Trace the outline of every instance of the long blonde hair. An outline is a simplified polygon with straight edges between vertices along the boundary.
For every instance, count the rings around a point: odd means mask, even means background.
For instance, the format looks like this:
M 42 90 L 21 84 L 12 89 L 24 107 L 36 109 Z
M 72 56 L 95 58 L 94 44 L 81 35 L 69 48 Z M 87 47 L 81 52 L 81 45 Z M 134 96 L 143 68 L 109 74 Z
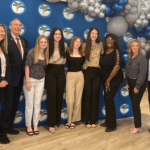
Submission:
M 81 44 L 79 48 L 79 53 L 82 57 L 83 56 L 82 47 L 83 41 L 80 37 L 77 36 L 73 37 L 73 38 L 70 43 L 70 47 L 68 51 L 71 56 L 73 54 L 73 50 L 74 42 L 78 39 L 80 39 Z
M 4 28 L 5 32 L 5 37 L 1 42 L 1 48 L 6 52 L 4 53 L 8 54 L 8 49 L 7 45 L 8 47 L 7 36 L 7 31 L 5 25 L 1 24 L 0 25 L 1 26 Z
M 138 45 L 138 53 L 143 54 L 142 50 L 141 49 L 141 45 L 139 41 L 137 40 L 132 40 L 129 45 L 128 53 L 129 57 L 130 58 L 131 58 L 133 54 L 132 51 L 132 46 L 135 41 Z
M 36 64 L 38 61 L 39 56 L 40 52 L 39 43 L 40 45 L 40 41 L 43 37 L 44 38 L 47 40 L 47 46 L 44 51 L 45 54 L 46 64 L 48 64 L 49 58 L 49 44 L 48 39 L 45 35 L 42 35 L 38 36 L 38 37 L 36 41 L 35 47 L 29 51 L 30 54 L 33 50 L 34 52 L 34 63 Z

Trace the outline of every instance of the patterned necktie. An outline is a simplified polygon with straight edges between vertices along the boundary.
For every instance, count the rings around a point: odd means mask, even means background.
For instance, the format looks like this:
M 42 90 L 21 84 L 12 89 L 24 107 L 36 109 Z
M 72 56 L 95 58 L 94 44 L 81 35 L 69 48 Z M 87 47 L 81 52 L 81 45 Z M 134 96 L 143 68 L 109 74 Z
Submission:
M 20 46 L 19 38 L 16 38 L 17 42 L 17 45 L 20 52 L 22 58 L 22 56 L 21 45 Z

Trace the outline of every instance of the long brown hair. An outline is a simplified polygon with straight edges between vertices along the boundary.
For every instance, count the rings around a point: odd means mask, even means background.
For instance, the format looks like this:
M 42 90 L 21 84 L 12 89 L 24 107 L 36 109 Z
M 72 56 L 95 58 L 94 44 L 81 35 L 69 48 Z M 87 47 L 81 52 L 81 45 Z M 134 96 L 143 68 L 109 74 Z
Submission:
M 8 54 L 8 50 L 7 47 L 8 49 L 7 44 L 8 46 L 7 37 L 7 31 L 5 25 L 1 24 L 0 25 L 1 26 L 4 28 L 5 32 L 5 38 L 2 40 L 0 45 L 3 50 L 4 50 L 6 54 Z
M 131 58 L 133 54 L 132 51 L 132 46 L 135 41 L 138 45 L 138 53 L 143 54 L 142 50 L 141 49 L 141 45 L 139 41 L 137 40 L 132 40 L 129 45 L 128 53 L 129 57 L 130 58 Z
M 95 30 L 98 32 L 98 36 L 96 40 L 96 43 L 99 43 L 100 42 L 99 37 L 99 32 L 97 28 L 95 27 L 91 27 L 88 33 L 86 42 L 85 53 L 85 60 L 86 58 L 89 62 L 90 60 L 90 55 L 91 51 L 92 41 L 90 36 L 92 31 Z
M 83 55 L 82 47 L 83 41 L 80 37 L 76 36 L 74 37 L 73 37 L 70 43 L 70 47 L 68 51 L 71 56 L 73 54 L 73 50 L 74 42 L 78 39 L 80 39 L 81 44 L 79 48 L 79 53 L 82 57 Z
M 42 35 L 38 36 L 38 37 L 36 41 L 35 47 L 29 51 L 30 54 L 33 50 L 34 52 L 34 63 L 36 64 L 38 61 L 39 56 L 40 52 L 39 43 L 40 45 L 40 41 L 43 37 L 44 38 L 47 40 L 47 46 L 44 51 L 45 55 L 46 63 L 47 65 L 49 61 L 49 43 L 48 39 L 45 35 Z

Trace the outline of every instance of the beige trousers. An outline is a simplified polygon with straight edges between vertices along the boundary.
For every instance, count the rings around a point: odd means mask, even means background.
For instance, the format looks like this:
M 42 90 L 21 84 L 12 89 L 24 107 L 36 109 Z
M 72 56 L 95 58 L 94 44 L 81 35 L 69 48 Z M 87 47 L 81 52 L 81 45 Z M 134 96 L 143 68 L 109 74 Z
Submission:
M 78 71 L 80 72 L 69 72 L 67 73 L 66 82 L 66 101 L 67 107 L 68 121 L 69 125 L 71 122 L 80 121 L 81 119 L 81 101 L 82 95 L 84 84 L 84 77 L 82 71 Z

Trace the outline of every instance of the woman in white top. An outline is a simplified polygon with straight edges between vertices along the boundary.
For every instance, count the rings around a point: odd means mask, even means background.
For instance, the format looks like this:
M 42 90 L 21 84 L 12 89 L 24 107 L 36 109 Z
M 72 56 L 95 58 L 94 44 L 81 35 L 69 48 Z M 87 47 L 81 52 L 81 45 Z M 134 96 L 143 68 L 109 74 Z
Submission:
M 8 106 L 9 105 L 7 101 L 6 96 L 8 96 L 7 91 L 7 86 L 9 82 L 10 76 L 10 69 L 9 62 L 7 54 L 8 54 L 7 47 L 7 34 L 6 27 L 2 24 L 0 24 L 0 101 L 1 105 L 0 122 L 0 143 L 5 144 L 11 143 L 10 142 L 10 141 L 7 136 L 6 130 L 7 130 L 5 125 L 4 122 L 4 121 L 6 117 L 5 117 Z
M 55 133 L 55 129 L 59 126 L 61 117 L 61 110 L 63 102 L 63 96 L 65 84 L 65 74 L 64 65 L 66 61 L 66 52 L 67 44 L 64 43 L 64 39 L 63 34 L 60 28 L 56 27 L 51 31 L 51 33 L 49 39 L 49 63 L 47 67 L 46 74 L 46 82 L 47 94 L 48 112 L 48 122 L 49 130 L 51 133 Z

